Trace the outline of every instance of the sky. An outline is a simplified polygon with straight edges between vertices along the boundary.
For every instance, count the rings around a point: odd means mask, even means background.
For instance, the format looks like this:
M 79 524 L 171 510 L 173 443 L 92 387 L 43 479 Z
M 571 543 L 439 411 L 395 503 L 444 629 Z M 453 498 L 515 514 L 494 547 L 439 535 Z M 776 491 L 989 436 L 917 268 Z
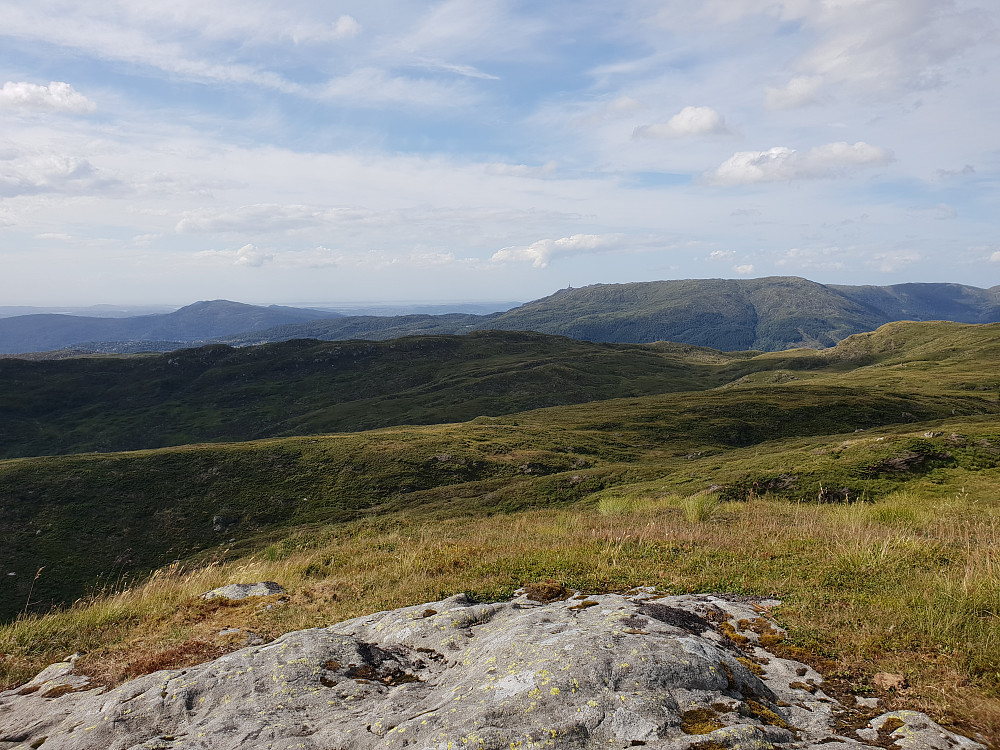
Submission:
M 532 300 L 568 286 L 666 279 L 801 276 L 825 283 L 959 282 L 987 288 L 1000 283 L 1000 8 L 993 0 L 548 0 L 544 3 L 507 0 L 381 1 L 141 0 L 0 0 L 0 305 L 175 304 L 222 298 L 254 303 L 329 304 L 363 301 Z

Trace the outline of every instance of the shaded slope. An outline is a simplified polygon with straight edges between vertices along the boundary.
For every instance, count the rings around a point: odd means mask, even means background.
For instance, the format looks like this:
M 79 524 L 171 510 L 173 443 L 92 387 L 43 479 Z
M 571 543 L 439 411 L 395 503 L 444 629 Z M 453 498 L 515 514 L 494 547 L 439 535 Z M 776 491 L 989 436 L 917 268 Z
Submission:
M 923 390 L 955 394 L 996 393 L 1000 384 L 991 362 L 1000 361 L 1000 326 L 940 323 L 890 323 L 873 333 L 857 334 L 826 350 L 798 350 L 756 355 L 749 352 L 726 353 L 681 344 L 601 344 L 523 332 L 485 331 L 463 336 L 412 337 L 381 342 L 324 342 L 300 340 L 240 349 L 218 346 L 182 350 L 162 355 L 87 357 L 47 361 L 0 359 L 0 457 L 141 449 L 210 441 L 241 441 L 255 438 L 352 431 L 406 424 L 433 424 L 620 397 L 704 390 L 730 383 L 781 383 L 836 374 L 893 389 L 923 372 Z
M 830 287 L 849 299 L 874 310 L 888 320 L 949 320 L 958 322 L 977 323 L 997 322 L 1000 311 L 1000 288 L 996 287 L 986 290 L 950 283 L 924 284 L 909 283 L 883 287 L 869 286 L 840 286 L 834 285 Z
M 100 450 L 130 450 L 205 441 L 242 440 L 270 436 L 357 430 L 403 424 L 438 423 L 614 397 L 706 388 L 726 381 L 731 375 L 719 373 L 719 365 L 734 357 L 678 345 L 653 347 L 595 344 L 527 332 L 477 332 L 465 337 L 416 337 L 383 342 L 322 342 L 303 340 L 239 349 L 217 346 L 135 357 L 90 357 L 52 361 L 0 360 L 0 458 Z
M 792 276 L 742 280 L 704 279 L 592 285 L 578 289 L 565 289 L 503 313 L 488 315 L 414 315 L 389 317 L 359 316 L 300 323 L 219 339 L 219 343 L 238 345 L 257 344 L 300 337 L 327 340 L 361 339 L 380 340 L 406 335 L 461 334 L 473 330 L 527 330 L 598 342 L 639 343 L 671 341 L 731 351 L 748 350 L 776 351 L 799 347 L 827 348 L 849 335 L 872 330 L 885 323 L 901 320 L 946 320 L 969 323 L 1000 322 L 1000 292 L 955 284 L 905 284 L 886 287 L 825 285 Z
M 244 332 L 231 336 L 221 337 L 215 342 L 236 346 L 244 346 L 303 338 L 331 341 L 359 339 L 380 341 L 404 336 L 461 334 L 466 333 L 494 316 L 462 313 L 421 314 L 390 316 L 346 316 L 339 318 L 303 323 L 288 324 L 260 331 Z
M 797 347 L 824 348 L 833 346 L 842 339 L 851 334 L 874 329 L 893 317 L 879 318 L 860 305 L 839 295 L 828 286 L 793 277 L 774 277 L 736 282 L 744 289 L 755 312 L 756 322 L 750 349 L 773 351 Z

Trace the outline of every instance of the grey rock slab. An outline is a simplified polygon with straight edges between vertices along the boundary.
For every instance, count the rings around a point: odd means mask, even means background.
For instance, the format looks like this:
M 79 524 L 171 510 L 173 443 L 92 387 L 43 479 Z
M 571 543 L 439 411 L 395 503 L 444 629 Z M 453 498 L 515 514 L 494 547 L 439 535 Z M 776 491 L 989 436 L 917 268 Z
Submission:
M 984 747 L 970 739 L 951 732 L 943 728 L 921 712 L 902 710 L 885 713 L 871 720 L 868 727 L 856 732 L 864 740 L 874 742 L 881 738 L 886 739 L 902 750 L 972 750 Z
M 73 674 L 71 661 L 50 667 L 26 686 L 0 694 L 0 748 L 133 750 L 270 748 L 316 750 L 390 749 L 435 750 L 565 747 L 580 748 L 627 748 L 639 745 L 680 750 L 705 742 L 728 748 L 803 748 L 836 742 L 862 749 L 861 737 L 835 735 L 835 713 L 845 708 L 821 692 L 805 693 L 790 686 L 804 674 L 819 686 L 823 678 L 797 663 L 781 659 L 760 647 L 757 633 L 777 628 L 761 615 L 773 604 L 721 596 L 656 597 L 646 590 L 633 596 L 602 595 L 541 604 L 522 596 L 506 603 L 478 604 L 461 595 L 437 602 L 367 615 L 328 627 L 290 633 L 268 644 L 251 646 L 193 668 L 156 672 L 107 691 L 91 689 L 85 678 Z M 919 720 L 896 719 L 908 728 L 906 750 L 937 749 L 942 737 L 955 737 L 921 714 Z M 952 741 L 965 750 L 983 747 L 962 737 Z M 61 680 L 64 687 L 52 694 L 41 688 Z
M 263 597 L 285 592 L 283 588 L 279 583 L 269 581 L 250 584 L 232 584 L 211 590 L 201 595 L 201 599 L 209 599 L 221 597 L 236 600 L 244 599 L 250 597 Z

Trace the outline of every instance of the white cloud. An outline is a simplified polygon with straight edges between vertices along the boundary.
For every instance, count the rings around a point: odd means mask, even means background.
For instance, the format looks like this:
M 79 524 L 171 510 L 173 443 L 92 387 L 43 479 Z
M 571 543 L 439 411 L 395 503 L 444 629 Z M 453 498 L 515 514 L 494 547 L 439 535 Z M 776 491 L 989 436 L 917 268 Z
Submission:
M 87 159 L 55 153 L 15 154 L 0 162 L 0 197 L 49 193 L 85 194 L 118 193 L 122 187 L 120 182 L 104 175 Z
M 509 59 L 531 51 L 532 43 L 548 25 L 535 14 L 512 12 L 511 4 L 505 0 L 442 0 L 434 3 L 417 4 L 427 9 L 419 19 L 415 19 L 410 32 L 397 41 L 396 52 L 415 57 L 437 57 L 451 60 L 460 58 L 471 59 Z
M 634 112 L 642 109 L 644 106 L 641 101 L 629 96 L 619 96 L 607 104 L 606 108 L 609 113 L 622 114 Z
M 316 269 L 338 267 L 350 261 L 342 252 L 323 246 L 318 246 L 310 250 L 297 251 L 282 253 L 281 260 L 283 264 L 295 268 L 309 268 Z
M 739 275 L 743 276 L 752 274 L 755 270 L 753 264 L 745 264 L 741 265 L 733 266 L 733 270 Z
M 1000 251 L 995 251 L 990 257 L 990 261 L 1000 263 Z
M 959 73 L 945 68 L 946 63 L 957 59 L 977 44 L 990 43 L 996 30 L 988 3 L 970 3 L 947 0 L 739 0 L 706 0 L 690 10 L 669 3 L 658 15 L 654 22 L 678 32 L 704 31 L 712 26 L 743 27 L 767 17 L 788 27 L 799 26 L 798 36 L 811 40 L 811 46 L 789 65 L 792 81 L 786 89 L 775 89 L 770 105 L 801 106 L 809 96 L 806 80 L 820 77 L 826 87 L 834 86 L 844 93 L 868 97 L 934 87 Z M 800 78 L 804 82 L 792 86 Z
M 846 267 L 844 262 L 838 258 L 844 257 L 844 253 L 838 246 L 818 248 L 793 248 L 788 250 L 775 261 L 777 266 L 798 269 L 809 269 L 840 270 Z
M 232 209 L 218 210 L 202 209 L 185 213 L 175 227 L 178 233 L 194 232 L 242 232 L 247 231 L 266 232 L 285 231 L 324 223 L 323 209 L 301 205 L 253 204 Z
M 623 95 L 609 100 L 603 99 L 578 103 L 576 107 L 578 113 L 567 119 L 566 116 L 568 107 L 566 102 L 553 101 L 545 105 L 535 113 L 535 118 L 546 121 L 550 124 L 554 122 L 565 123 L 575 127 L 588 129 L 609 124 L 616 126 L 623 120 L 632 118 L 635 113 L 645 108 L 643 102 L 631 96 Z
M 274 254 L 262 252 L 251 242 L 235 250 L 213 250 L 203 251 L 195 254 L 196 259 L 213 262 L 220 260 L 232 265 L 257 268 L 274 259 Z
M 819 103 L 818 92 L 822 86 L 823 80 L 821 76 L 797 76 L 789 81 L 785 87 L 781 88 L 766 87 L 764 94 L 765 105 L 770 109 L 791 109 Z
M 708 259 L 714 261 L 725 261 L 734 258 L 736 254 L 735 251 L 725 251 L 717 250 L 709 253 Z
M 153 67 L 182 78 L 233 83 L 248 83 L 289 93 L 304 93 L 303 88 L 257 65 L 238 62 L 236 55 L 217 56 L 202 48 L 202 44 L 220 39 L 239 39 L 242 44 L 249 44 L 255 23 L 267 34 L 294 37 L 296 29 L 288 18 L 267 18 L 234 4 L 189 1 L 168 4 L 132 3 L 90 3 L 68 6 L 41 1 L 29 4 L 3 3 L 4 34 L 11 37 L 57 45 L 103 59 Z
M 518 261 L 531 262 L 535 268 L 545 268 L 554 257 L 595 253 L 619 248 L 623 245 L 624 236 L 619 234 L 607 235 L 576 234 L 570 237 L 540 240 L 527 246 L 519 246 L 505 247 L 493 254 L 491 258 L 493 262 L 505 262 Z
M 922 260 L 923 256 L 919 253 L 907 251 L 891 251 L 893 252 L 879 253 L 873 255 L 867 265 L 875 268 L 879 271 L 885 273 L 892 273 Z
M 361 25 L 351 15 L 341 15 L 332 26 L 332 37 L 336 39 L 342 39 L 358 35 L 361 31 Z
M 717 168 L 703 175 L 706 182 L 718 185 L 733 185 L 834 177 L 865 167 L 889 164 L 893 159 L 890 151 L 861 142 L 853 144 L 839 142 L 827 144 L 802 152 L 786 147 L 775 147 L 765 151 L 738 152 Z
M 486 172 L 491 175 L 520 177 L 531 178 L 544 178 L 553 176 L 558 170 L 558 163 L 554 161 L 550 161 L 540 166 L 534 166 L 522 164 L 510 164 L 496 163 L 485 165 Z
M 23 111 L 89 113 L 96 109 L 96 105 L 74 89 L 70 84 L 63 82 L 50 82 L 48 86 L 44 86 L 25 82 L 17 82 L 7 81 L 0 90 L 0 109 L 9 109 Z
M 261 267 L 265 262 L 273 259 L 273 255 L 261 252 L 254 244 L 247 244 L 237 250 L 234 261 L 234 265 L 239 265 L 253 267 Z
M 633 137 L 640 138 L 674 138 L 699 135 L 722 135 L 730 132 L 723 117 L 715 110 L 710 107 L 687 106 L 664 123 L 658 123 L 638 127 L 634 130 Z
M 452 253 L 448 252 L 420 252 L 411 254 L 408 259 L 411 264 L 421 267 L 435 267 L 450 266 L 461 261 Z
M 434 71 L 441 71 L 455 74 L 463 77 L 486 80 L 500 80 L 498 76 L 486 73 L 472 66 L 450 63 L 441 60 L 433 59 L 418 59 L 412 65 L 423 68 Z
M 982 10 L 963 8 L 959 4 L 942 0 L 851 0 L 847 2 L 803 3 L 805 10 L 801 14 L 807 26 L 819 34 L 819 43 L 797 63 L 799 70 L 822 76 L 859 93 L 874 94 L 894 89 L 911 90 L 938 86 L 942 81 L 942 65 L 988 37 L 990 20 Z
M 472 105 L 477 98 L 461 81 L 453 81 L 449 84 L 426 78 L 418 78 L 393 74 L 381 68 L 369 66 L 356 69 L 346 74 L 333 78 L 324 85 L 319 94 L 320 98 L 341 101 L 357 106 L 376 106 L 402 103 L 437 109 L 453 109 Z

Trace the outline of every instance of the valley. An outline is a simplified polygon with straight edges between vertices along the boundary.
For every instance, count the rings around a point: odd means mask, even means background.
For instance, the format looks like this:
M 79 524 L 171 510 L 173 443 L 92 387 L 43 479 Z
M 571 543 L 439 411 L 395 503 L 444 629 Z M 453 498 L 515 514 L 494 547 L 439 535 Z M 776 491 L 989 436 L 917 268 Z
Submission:
M 50 454 L 0 460 L 0 584 L 6 625 L 0 626 L 1 678 L 11 685 L 72 650 L 86 651 L 82 668 L 113 682 L 157 666 L 193 663 L 238 645 L 217 636 L 228 627 L 270 638 L 290 630 L 461 592 L 482 600 L 503 599 L 524 583 L 549 580 L 586 591 L 607 592 L 648 584 L 673 592 L 719 591 L 780 598 L 790 653 L 822 663 L 858 691 L 870 690 L 874 672 L 903 670 L 912 688 L 884 699 L 918 707 L 953 725 L 991 737 L 1000 722 L 1000 630 L 996 616 L 1000 585 L 994 554 L 999 526 L 998 325 L 892 323 L 822 350 L 728 353 L 688 346 L 592 344 L 544 335 L 497 332 L 350 344 L 299 341 L 247 349 L 212 347 L 165 355 L 3 362 L 5 410 L 25 409 L 40 432 L 74 435 Z M 197 593 L 236 580 L 279 580 L 289 593 L 277 606 L 206 604 Z M 247 423 L 273 437 L 212 432 L 219 424 L 240 424 L 241 408 Z M 178 415 L 171 430 L 136 437 L 135 424 L 165 424 L 169 413 Z M 87 434 L 123 447 L 103 453 Z M 490 404 L 510 404 L 508 411 L 479 417 Z M 154 448 L 141 440 L 177 442 Z

